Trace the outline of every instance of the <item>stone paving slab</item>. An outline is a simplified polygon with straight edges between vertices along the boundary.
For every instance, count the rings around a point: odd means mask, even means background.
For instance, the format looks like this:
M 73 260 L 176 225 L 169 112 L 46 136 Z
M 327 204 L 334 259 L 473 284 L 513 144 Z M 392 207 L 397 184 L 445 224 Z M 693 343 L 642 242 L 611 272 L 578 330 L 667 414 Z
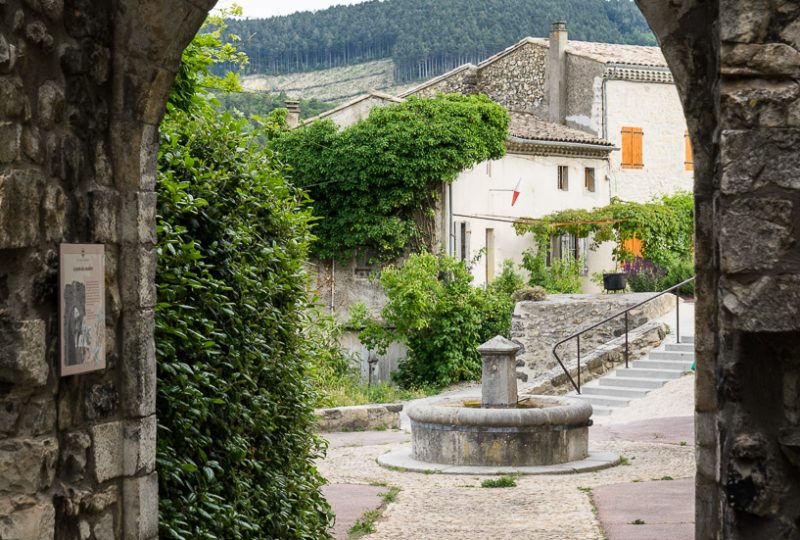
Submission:
M 387 488 L 383 487 L 355 484 L 329 484 L 322 487 L 322 493 L 332 508 L 336 516 L 333 533 L 336 540 L 343 540 L 347 538 L 348 531 L 359 518 L 367 511 L 380 507 L 383 501 L 377 494 L 387 491 Z
M 592 425 L 589 430 L 589 441 L 629 441 L 677 444 L 685 443 L 686 446 L 694 446 L 694 416 L 682 416 L 680 417 L 669 417 L 635 421 L 622 424 Z
M 410 434 L 404 431 L 398 430 L 388 430 L 386 431 L 367 431 L 343 432 L 321 433 L 320 436 L 329 442 L 329 449 L 356 446 L 372 446 L 399 443 L 410 442 L 411 438 Z
M 542 466 L 524 466 L 516 467 L 448 465 L 429 463 L 416 460 L 411 455 L 412 451 L 410 446 L 404 447 L 378 456 L 377 461 L 381 466 L 410 472 L 423 473 L 433 473 L 449 475 L 479 475 L 483 476 L 500 475 L 562 475 L 597 471 L 617 465 L 620 461 L 619 454 L 607 452 L 590 452 L 588 459 L 561 464 Z
M 670 481 L 654 481 L 600 486 L 593 489 L 592 496 L 598 511 L 598 518 L 609 540 L 694 540 L 694 480 L 690 478 Z M 637 520 L 642 520 L 643 524 L 632 524 Z

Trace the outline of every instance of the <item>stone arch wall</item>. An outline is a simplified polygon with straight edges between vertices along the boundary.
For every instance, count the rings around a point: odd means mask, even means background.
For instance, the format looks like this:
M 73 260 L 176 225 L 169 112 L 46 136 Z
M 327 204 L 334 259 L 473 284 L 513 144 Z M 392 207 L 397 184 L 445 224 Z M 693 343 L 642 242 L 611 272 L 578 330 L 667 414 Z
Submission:
M 698 291 L 696 334 L 697 363 L 696 396 L 696 539 L 726 538 L 747 540 L 800 538 L 800 241 L 800 22 L 800 2 L 789 0 L 636 0 L 660 41 L 681 94 L 695 152 L 695 185 Z
M 155 357 L 153 339 L 155 208 L 155 159 L 158 125 L 183 50 L 204 19 L 215 0 L 6 0 L 0 4 L 0 472 L 0 538 L 50 539 L 107 538 L 148 539 L 157 537 L 157 478 L 155 472 Z M 106 244 L 107 370 L 84 375 L 58 378 L 57 255 L 60 241 Z

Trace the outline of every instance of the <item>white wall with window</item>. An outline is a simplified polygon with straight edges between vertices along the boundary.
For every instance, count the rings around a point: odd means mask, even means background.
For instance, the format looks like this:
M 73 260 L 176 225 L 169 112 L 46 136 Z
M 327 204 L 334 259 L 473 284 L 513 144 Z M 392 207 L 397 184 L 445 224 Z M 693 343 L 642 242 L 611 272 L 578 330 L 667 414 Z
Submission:
M 574 208 L 590 209 L 607 205 L 610 201 L 609 168 L 608 159 L 570 156 L 509 154 L 498 160 L 480 164 L 462 173 L 451 186 L 452 214 L 450 250 L 457 258 L 473 262 L 471 269 L 476 285 L 484 285 L 499 274 L 504 260 L 511 259 L 520 264 L 524 251 L 534 246 L 532 235 L 518 236 L 512 225 L 519 218 L 537 218 L 559 210 Z M 559 249 L 554 254 L 566 253 L 568 249 L 586 257 L 585 291 L 592 292 L 599 290 L 589 282 L 591 274 L 612 268 L 611 245 L 604 245 L 595 251 L 589 250 L 591 240 L 565 240 L 557 239 Z M 512 207 L 513 189 L 519 184 L 520 195 Z

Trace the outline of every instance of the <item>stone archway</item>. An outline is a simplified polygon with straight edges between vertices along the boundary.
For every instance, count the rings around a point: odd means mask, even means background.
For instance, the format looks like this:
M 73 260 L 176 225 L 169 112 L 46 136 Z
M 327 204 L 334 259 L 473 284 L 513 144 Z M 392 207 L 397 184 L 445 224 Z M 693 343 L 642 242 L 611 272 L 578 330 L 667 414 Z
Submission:
M 696 333 L 697 364 L 696 397 L 696 538 L 800 539 L 800 285 L 798 246 L 800 155 L 800 3 L 777 0 L 635 0 L 658 37 L 679 89 L 696 153 L 695 186 L 698 293 Z
M 155 359 L 153 350 L 155 166 L 157 127 L 182 52 L 215 0 L 6 0 L 0 11 L 0 368 L 0 536 L 31 538 L 85 538 L 90 535 L 147 540 L 158 536 L 155 464 Z M 695 149 L 698 283 L 697 472 L 697 538 L 798 538 L 800 385 L 800 286 L 798 241 L 799 212 L 800 74 L 800 4 L 791 0 L 636 0 L 661 42 L 681 94 Z M 107 263 L 109 369 L 104 372 L 59 380 L 57 370 L 56 247 L 61 241 L 106 243 Z
M 0 9 L 0 375 L 0 538 L 109 538 L 146 539 L 158 537 L 157 482 L 155 471 L 155 357 L 153 339 L 155 208 L 155 163 L 158 127 L 183 49 L 192 38 L 216 0 L 120 0 L 105 2 L 86 0 L 8 0 Z M 102 372 L 58 379 L 57 255 L 59 242 L 102 243 L 106 245 L 107 335 L 108 368 Z

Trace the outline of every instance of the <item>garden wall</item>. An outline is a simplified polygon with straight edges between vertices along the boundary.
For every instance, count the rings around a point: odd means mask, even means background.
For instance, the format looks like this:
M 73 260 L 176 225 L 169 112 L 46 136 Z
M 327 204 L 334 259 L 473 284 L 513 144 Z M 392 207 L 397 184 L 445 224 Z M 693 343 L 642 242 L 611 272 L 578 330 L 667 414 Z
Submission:
M 525 381 L 536 379 L 558 365 L 552 354 L 552 347 L 559 341 L 574 333 L 621 311 L 653 297 L 655 293 L 632 293 L 628 294 L 564 294 L 550 295 L 547 300 L 538 302 L 524 301 L 516 305 L 512 320 L 512 339 L 524 347 L 518 355 L 517 368 L 518 377 Z M 624 331 L 624 318 L 620 317 L 581 336 L 581 355 L 587 356 L 600 346 L 622 335 Z M 632 330 L 671 311 L 675 306 L 675 296 L 668 293 L 631 312 L 629 316 L 629 329 Z M 576 359 L 576 345 L 574 340 L 560 347 L 562 360 L 571 362 Z

